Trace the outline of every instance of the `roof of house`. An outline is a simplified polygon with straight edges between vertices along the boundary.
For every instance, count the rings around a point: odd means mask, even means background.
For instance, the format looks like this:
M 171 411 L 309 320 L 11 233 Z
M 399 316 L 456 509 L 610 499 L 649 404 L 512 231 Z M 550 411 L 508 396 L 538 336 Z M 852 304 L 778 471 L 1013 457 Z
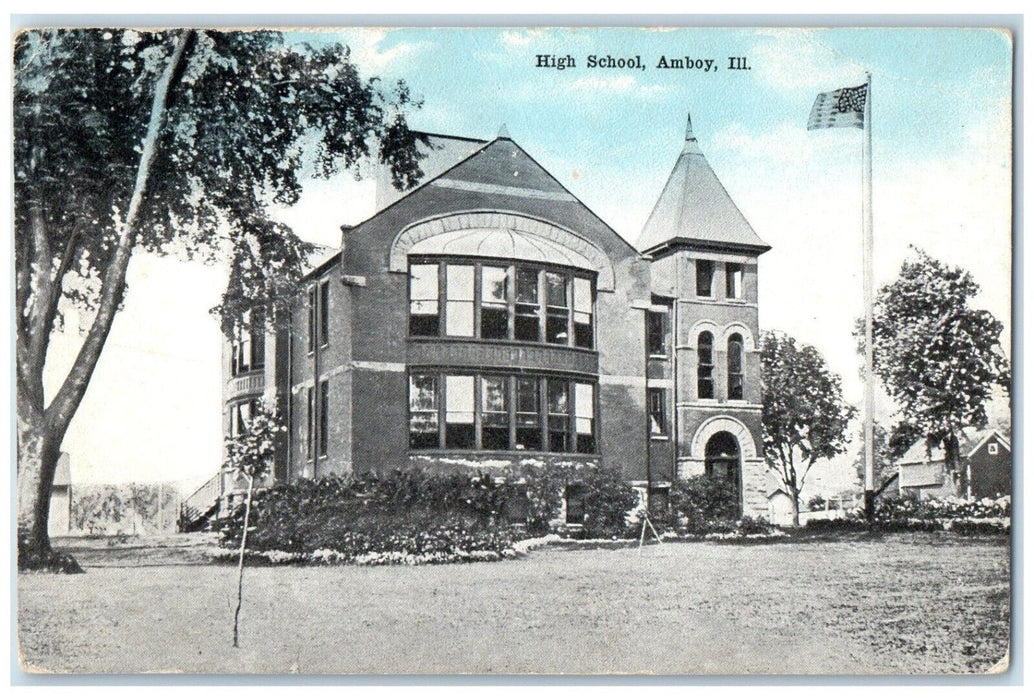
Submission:
M 970 458 L 989 439 L 994 436 L 1000 441 L 1007 450 L 1011 451 L 1010 441 L 1000 432 L 993 428 L 979 430 L 965 428 L 960 437 L 959 452 L 962 457 Z M 944 454 L 943 445 L 939 444 L 932 446 L 928 450 L 925 438 L 919 438 L 896 463 L 901 465 L 935 463 L 944 461 Z
M 637 247 L 641 252 L 648 253 L 665 245 L 679 242 L 716 247 L 738 247 L 764 251 L 770 248 L 754 231 L 721 183 L 702 152 L 693 131 L 691 121 L 687 115 L 687 128 L 684 146 L 655 206 L 646 223 L 637 242 Z

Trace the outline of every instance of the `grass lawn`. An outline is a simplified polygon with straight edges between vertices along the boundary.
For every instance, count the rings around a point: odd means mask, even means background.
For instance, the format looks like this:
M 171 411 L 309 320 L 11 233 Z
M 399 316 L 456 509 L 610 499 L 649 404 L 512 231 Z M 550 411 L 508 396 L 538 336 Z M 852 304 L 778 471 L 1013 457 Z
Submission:
M 30 671 L 105 673 L 172 671 L 204 673 L 582 673 L 729 674 L 746 673 L 855 674 L 984 672 L 1007 652 L 1009 635 L 1009 543 L 1005 537 L 962 537 L 939 533 L 887 535 L 878 539 L 748 545 L 670 543 L 645 549 L 539 550 L 522 559 L 494 563 L 412 567 L 253 567 L 246 571 L 240 650 L 230 646 L 236 583 L 235 567 L 201 563 L 194 540 L 169 540 L 162 547 L 72 548 L 88 572 L 82 576 L 19 575 L 19 641 L 23 666 Z

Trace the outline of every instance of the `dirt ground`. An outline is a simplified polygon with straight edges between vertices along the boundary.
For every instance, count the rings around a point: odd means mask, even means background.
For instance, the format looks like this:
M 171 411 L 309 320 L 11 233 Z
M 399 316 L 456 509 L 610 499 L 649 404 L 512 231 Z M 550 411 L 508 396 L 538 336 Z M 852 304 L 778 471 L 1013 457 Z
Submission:
M 635 549 L 539 550 L 521 559 L 495 563 L 413 567 L 295 567 L 247 569 L 240 650 L 230 646 L 236 587 L 235 567 L 203 563 L 203 540 L 188 537 L 110 547 L 103 541 L 78 542 L 71 547 L 88 572 L 80 577 L 33 574 L 19 576 L 19 644 L 25 670 L 82 673 L 180 672 L 209 673 L 496 674 L 500 673 L 807 674 L 983 673 L 1007 653 L 1009 635 L 1009 543 L 1005 537 L 963 537 L 939 534 L 887 535 L 882 538 L 750 545 L 675 542 L 647 548 L 640 557 Z

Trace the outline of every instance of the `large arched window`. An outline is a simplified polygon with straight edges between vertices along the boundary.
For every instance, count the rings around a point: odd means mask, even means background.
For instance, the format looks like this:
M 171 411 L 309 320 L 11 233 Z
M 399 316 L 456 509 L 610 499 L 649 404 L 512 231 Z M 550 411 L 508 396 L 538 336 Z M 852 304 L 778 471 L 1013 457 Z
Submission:
M 734 400 L 743 400 L 743 343 L 742 336 L 737 333 L 731 335 L 728 340 L 727 353 L 728 379 L 728 398 Z
M 713 335 L 707 331 L 699 333 L 697 344 L 698 365 L 697 370 L 697 396 L 701 399 L 714 399 L 713 358 Z
M 708 441 L 705 448 L 705 473 L 708 477 L 727 481 L 732 483 L 738 495 L 741 481 L 740 451 L 737 439 L 729 432 L 722 431 L 714 434 Z

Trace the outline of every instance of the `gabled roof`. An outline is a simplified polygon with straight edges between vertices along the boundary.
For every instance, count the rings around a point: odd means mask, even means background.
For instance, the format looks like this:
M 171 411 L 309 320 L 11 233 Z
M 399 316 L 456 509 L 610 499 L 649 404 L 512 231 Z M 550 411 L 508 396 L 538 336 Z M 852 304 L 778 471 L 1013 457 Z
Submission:
M 770 248 L 754 231 L 717 177 L 700 148 L 692 129 L 691 119 L 687 116 L 686 138 L 683 148 L 655 206 L 648 219 L 637 242 L 637 247 L 641 252 L 648 253 L 666 245 L 681 243 L 710 247 L 746 248 L 762 252 Z
M 996 437 L 1006 449 L 1011 451 L 1010 441 L 994 428 L 979 431 L 972 429 L 964 429 L 960 437 L 959 451 L 960 457 L 971 458 L 991 437 Z M 896 463 L 900 465 L 921 464 L 943 462 L 945 458 L 943 445 L 939 444 L 931 447 L 928 452 L 925 438 L 919 438 Z

